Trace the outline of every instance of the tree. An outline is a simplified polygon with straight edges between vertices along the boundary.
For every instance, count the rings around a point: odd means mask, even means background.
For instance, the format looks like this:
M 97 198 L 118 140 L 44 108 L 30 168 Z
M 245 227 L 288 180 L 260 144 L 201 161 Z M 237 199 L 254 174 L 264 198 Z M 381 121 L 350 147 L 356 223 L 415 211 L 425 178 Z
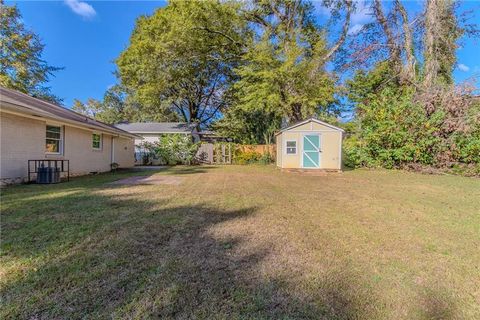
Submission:
M 428 0 L 426 3 L 425 15 L 424 52 L 424 72 L 423 83 L 424 87 L 430 89 L 439 85 L 453 85 L 453 77 L 452 73 L 456 63 L 456 57 L 457 41 L 463 35 L 463 30 L 459 25 L 455 15 L 455 8 L 453 0 Z
M 128 47 L 117 60 L 120 78 L 123 85 L 133 92 L 137 101 L 143 106 L 143 110 L 155 110 L 155 112 L 169 114 L 172 110 L 185 122 L 203 125 L 218 117 L 218 113 L 227 108 L 229 104 L 228 87 L 234 79 L 233 69 L 238 65 L 247 36 L 245 23 L 238 13 L 241 4 L 229 1 L 221 2 L 210 0 L 208 1 L 172 1 L 164 8 L 159 9 L 151 16 L 138 19 Z
M 282 119 L 274 113 L 259 109 L 252 111 L 245 111 L 240 108 L 234 107 L 228 110 L 220 120 L 212 124 L 213 129 L 221 136 L 232 138 L 235 142 L 247 144 L 271 144 L 276 130 L 280 127 Z
M 42 54 L 44 47 L 39 38 L 36 34 L 26 28 L 22 22 L 21 14 L 16 6 L 8 6 L 4 4 L 3 0 L 0 1 L 0 85 L 9 88 L 23 92 L 38 98 L 44 99 L 58 104 L 62 100 L 51 93 L 50 88 L 45 85 L 54 72 L 61 69 L 49 65 L 42 58 Z
M 239 79 L 233 87 L 237 101 L 236 107 L 248 112 L 263 110 L 267 113 L 274 113 L 277 117 L 284 118 L 291 122 L 297 121 L 315 115 L 325 115 L 334 111 L 332 107 L 334 102 L 334 78 L 325 71 L 325 65 L 345 41 L 350 20 L 352 5 L 351 1 L 331 2 L 326 2 L 338 15 L 341 9 L 345 10 L 345 18 L 340 35 L 335 44 L 328 48 L 323 31 L 316 25 L 311 4 L 303 1 L 258 1 L 247 14 L 247 18 L 253 23 L 253 29 L 257 31 L 256 38 L 251 44 L 244 57 L 245 63 L 236 69 Z
M 409 22 L 407 13 L 400 1 L 396 0 L 389 13 L 385 14 L 379 1 L 375 0 L 372 3 L 375 20 L 365 31 L 370 40 L 370 44 L 381 50 L 375 55 L 374 66 L 367 71 L 357 70 L 353 79 L 347 82 L 349 100 L 355 105 L 356 110 L 353 130 L 346 144 L 347 154 L 352 162 L 358 165 L 396 167 L 424 165 L 443 167 L 476 165 L 480 173 L 478 153 L 480 149 L 480 116 L 478 99 L 474 99 L 474 88 L 467 85 L 454 85 L 452 72 L 455 64 L 457 43 L 465 29 L 452 1 L 428 0 L 426 4 L 424 13 L 416 17 L 418 23 Z M 470 32 L 476 28 L 470 27 Z M 401 20 L 402 28 L 398 25 Z
M 144 108 L 139 103 L 135 101 L 133 95 L 129 94 L 121 85 L 114 85 L 106 91 L 102 100 L 100 101 L 96 99 L 90 98 L 84 103 L 77 99 L 75 99 L 72 108 L 76 112 L 81 113 L 97 120 L 110 124 L 118 123 L 124 121 L 141 121 L 139 122 L 150 121 L 154 122 L 159 121 L 174 121 L 179 120 L 175 113 L 156 112 L 150 108 Z

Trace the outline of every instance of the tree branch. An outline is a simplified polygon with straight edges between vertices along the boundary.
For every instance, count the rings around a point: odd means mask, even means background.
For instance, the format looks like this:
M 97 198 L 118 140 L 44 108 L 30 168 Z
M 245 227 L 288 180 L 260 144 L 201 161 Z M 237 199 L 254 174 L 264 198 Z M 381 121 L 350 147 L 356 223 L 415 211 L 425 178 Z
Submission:
M 327 54 L 322 57 L 321 61 L 324 63 L 330 59 L 335 53 L 342 46 L 346 39 L 348 32 L 349 27 L 350 25 L 351 15 L 353 8 L 352 1 L 350 0 L 346 0 L 345 3 L 347 9 L 346 14 L 345 20 L 343 25 L 341 35 L 337 41 L 331 48 L 327 53 Z
M 406 78 L 409 82 L 413 82 L 416 77 L 415 73 L 416 59 L 414 55 L 413 41 L 412 34 L 409 24 L 408 16 L 406 11 L 404 7 L 399 0 L 395 0 L 395 4 L 396 8 L 402 17 L 403 23 L 402 23 L 404 34 L 404 44 L 406 55 L 407 63 L 405 73 Z

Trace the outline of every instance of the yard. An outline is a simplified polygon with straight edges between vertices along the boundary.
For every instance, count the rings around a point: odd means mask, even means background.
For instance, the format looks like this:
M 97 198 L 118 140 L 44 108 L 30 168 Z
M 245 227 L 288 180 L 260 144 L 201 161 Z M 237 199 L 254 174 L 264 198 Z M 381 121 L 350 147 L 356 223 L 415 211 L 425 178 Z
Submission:
M 222 167 L 178 167 L 157 172 L 175 183 L 152 185 L 112 185 L 112 181 L 140 174 L 130 172 L 77 178 L 70 182 L 50 186 L 28 185 L 12 187 L 2 191 L 2 223 L 0 268 L 1 318 L 49 319 L 54 318 L 180 318 L 229 319 L 242 318 L 399 319 L 480 319 L 480 179 L 449 176 L 429 176 L 403 172 L 358 170 L 324 176 L 309 176 L 280 172 L 269 166 L 226 166 Z M 153 175 L 153 171 L 144 171 L 141 175 Z

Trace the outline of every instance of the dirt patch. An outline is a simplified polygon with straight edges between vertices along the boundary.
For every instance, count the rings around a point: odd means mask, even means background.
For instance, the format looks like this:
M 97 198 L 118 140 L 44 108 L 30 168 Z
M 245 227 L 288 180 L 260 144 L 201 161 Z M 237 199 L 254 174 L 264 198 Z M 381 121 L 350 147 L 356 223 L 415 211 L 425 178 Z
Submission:
M 116 185 L 179 185 L 183 182 L 184 178 L 175 176 L 152 175 L 150 176 L 135 176 L 115 181 L 109 184 Z

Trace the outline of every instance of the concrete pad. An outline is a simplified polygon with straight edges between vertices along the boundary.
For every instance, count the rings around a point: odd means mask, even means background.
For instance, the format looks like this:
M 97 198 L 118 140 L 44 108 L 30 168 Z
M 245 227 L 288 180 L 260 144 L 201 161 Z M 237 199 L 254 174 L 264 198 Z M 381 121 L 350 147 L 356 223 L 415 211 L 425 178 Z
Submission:
M 182 177 L 174 176 L 154 175 L 149 176 L 135 176 L 115 181 L 109 184 L 116 185 L 178 185 L 182 183 L 184 178 Z

